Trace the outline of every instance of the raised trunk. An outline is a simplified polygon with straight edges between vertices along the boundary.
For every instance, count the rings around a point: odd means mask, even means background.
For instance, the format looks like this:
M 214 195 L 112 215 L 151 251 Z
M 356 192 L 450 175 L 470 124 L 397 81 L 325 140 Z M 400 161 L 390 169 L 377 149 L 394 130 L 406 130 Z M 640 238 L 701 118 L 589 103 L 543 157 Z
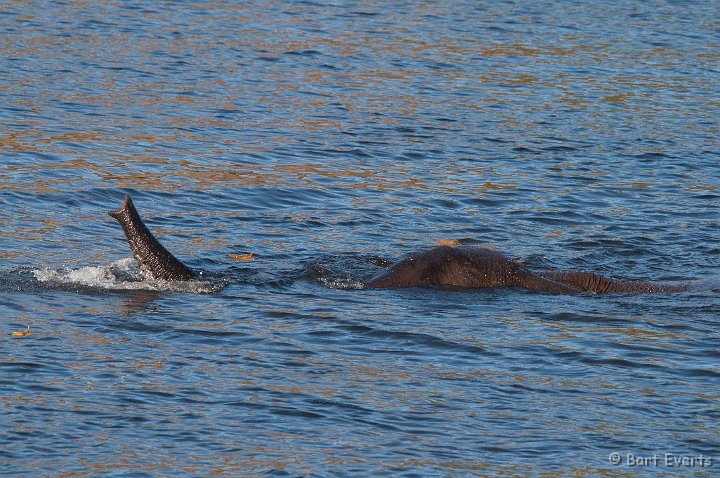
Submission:
M 187 281 L 195 278 L 195 273 L 163 247 L 161 243 L 155 238 L 143 222 L 134 206 L 130 197 L 126 196 L 124 203 L 120 210 L 107 213 L 119 222 L 122 227 L 133 254 L 143 270 L 153 279 L 172 281 Z

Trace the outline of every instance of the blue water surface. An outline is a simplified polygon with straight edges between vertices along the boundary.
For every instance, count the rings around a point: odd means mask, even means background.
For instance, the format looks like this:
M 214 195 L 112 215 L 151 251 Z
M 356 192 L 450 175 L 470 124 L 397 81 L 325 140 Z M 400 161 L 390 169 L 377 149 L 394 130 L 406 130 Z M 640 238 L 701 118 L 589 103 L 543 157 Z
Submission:
M 0 8 L 0 473 L 13 476 L 391 476 L 632 476 L 639 474 L 717 476 L 720 465 L 720 233 L 720 69 L 720 13 L 717 2 L 619 1 L 608 4 L 560 0 L 539 2 L 125 2 L 8 2 Z M 403 255 L 433 246 L 441 240 L 490 246 L 535 268 L 590 270 L 627 279 L 692 282 L 699 286 L 681 294 L 548 295 L 515 290 L 364 290 L 361 281 Z M 202 284 L 162 284 L 142 279 L 118 225 L 105 213 L 120 206 L 129 193 L 151 229 L 182 260 L 204 273 Z

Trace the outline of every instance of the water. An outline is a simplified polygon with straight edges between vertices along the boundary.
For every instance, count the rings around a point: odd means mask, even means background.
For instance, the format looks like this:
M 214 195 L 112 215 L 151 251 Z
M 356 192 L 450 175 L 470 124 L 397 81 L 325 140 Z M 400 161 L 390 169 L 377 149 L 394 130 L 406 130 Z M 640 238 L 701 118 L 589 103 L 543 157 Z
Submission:
M 683 294 L 555 296 L 508 290 L 466 292 L 357 289 L 362 278 L 401 256 L 445 240 L 473 241 L 525 259 L 531 267 L 592 270 L 620 277 L 715 283 L 720 275 L 718 138 L 720 39 L 718 2 L 490 2 L 234 3 L 26 2 L 0 6 L 0 308 L 2 343 L 0 350 L 0 470 L 7 475 L 64 476 L 482 476 L 664 474 L 717 475 L 720 458 L 719 288 L 707 287 Z M 118 227 L 105 213 L 118 207 L 129 192 L 149 226 L 176 255 L 205 274 L 203 284 L 162 284 L 142 279 Z M 710 458 L 669 467 L 664 456 Z M 230 254 L 253 253 L 253 261 L 234 260 Z M 645 459 L 643 466 L 628 464 L 628 454 Z M 29 327 L 31 336 L 11 336 Z

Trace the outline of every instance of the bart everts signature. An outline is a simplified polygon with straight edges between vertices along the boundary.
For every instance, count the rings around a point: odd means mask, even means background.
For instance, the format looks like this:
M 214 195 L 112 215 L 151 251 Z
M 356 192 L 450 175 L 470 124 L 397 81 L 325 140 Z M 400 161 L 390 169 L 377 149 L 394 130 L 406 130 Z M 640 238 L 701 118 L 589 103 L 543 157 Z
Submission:
M 685 455 L 670 453 L 654 453 L 650 455 L 640 455 L 633 453 L 624 453 L 614 452 L 609 454 L 608 459 L 611 465 L 617 466 L 636 467 L 657 467 L 680 468 L 705 468 L 714 466 L 714 461 L 712 457 L 706 456 L 699 454 L 694 455 L 690 454 Z

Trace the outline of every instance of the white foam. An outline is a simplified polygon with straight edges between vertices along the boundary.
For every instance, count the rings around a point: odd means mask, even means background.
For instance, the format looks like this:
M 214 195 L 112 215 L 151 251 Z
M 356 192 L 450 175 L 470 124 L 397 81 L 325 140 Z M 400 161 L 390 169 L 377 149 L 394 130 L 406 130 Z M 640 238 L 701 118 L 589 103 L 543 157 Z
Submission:
M 223 288 L 224 284 L 215 283 L 201 280 L 185 281 L 165 281 L 149 278 L 138 266 L 136 261 L 132 258 L 126 258 L 104 266 L 88 266 L 75 269 L 56 270 L 52 269 L 40 269 L 31 271 L 40 283 L 85 287 L 93 289 L 120 290 L 143 290 L 174 291 L 196 293 L 212 293 L 217 292 Z

